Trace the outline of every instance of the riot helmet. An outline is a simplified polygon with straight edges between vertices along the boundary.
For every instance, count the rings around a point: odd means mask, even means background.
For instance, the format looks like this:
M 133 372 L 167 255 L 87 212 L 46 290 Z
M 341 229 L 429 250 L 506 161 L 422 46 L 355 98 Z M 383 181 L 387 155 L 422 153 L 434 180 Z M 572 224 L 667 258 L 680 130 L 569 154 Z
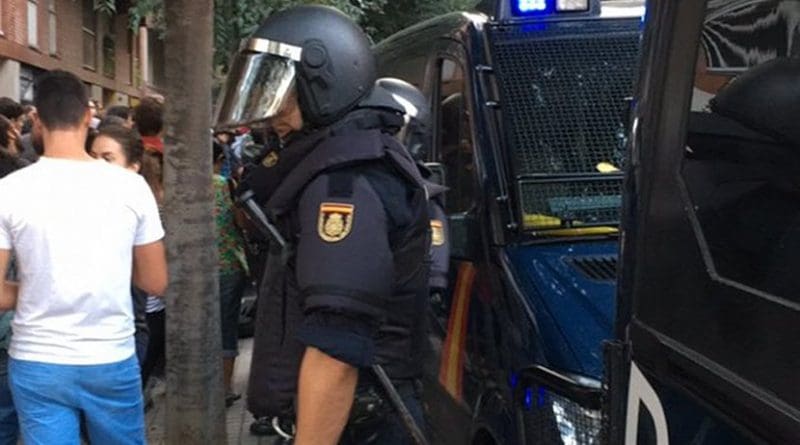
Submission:
M 367 36 L 350 18 L 334 8 L 315 5 L 288 8 L 265 19 L 252 36 L 244 41 L 231 66 L 217 116 L 217 127 L 226 128 L 266 121 L 280 112 L 295 91 L 305 125 L 320 127 L 336 122 L 356 106 L 373 88 L 376 77 L 376 63 Z
M 800 112 L 800 59 L 794 58 L 777 58 L 753 68 L 739 76 L 722 89 L 711 102 L 711 108 L 715 113 L 735 120 L 742 124 L 785 143 L 795 146 L 800 146 L 800 128 L 796 120 Z
M 407 148 L 415 160 L 424 161 L 430 144 L 432 123 L 431 111 L 429 101 L 417 87 L 403 80 L 394 78 L 382 78 L 377 81 L 376 85 L 390 93 L 393 98 L 402 108 L 405 112 L 405 125 L 399 132 L 397 137 Z

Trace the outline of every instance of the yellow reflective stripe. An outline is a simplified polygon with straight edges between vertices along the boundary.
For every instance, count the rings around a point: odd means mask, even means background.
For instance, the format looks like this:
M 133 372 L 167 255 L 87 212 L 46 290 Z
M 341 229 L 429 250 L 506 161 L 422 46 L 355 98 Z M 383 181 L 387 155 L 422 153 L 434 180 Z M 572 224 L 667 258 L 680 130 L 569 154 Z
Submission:
M 448 323 L 448 329 L 442 353 L 439 376 L 439 380 L 449 394 L 456 400 L 462 400 L 462 391 L 465 351 L 465 347 L 469 309 L 476 269 L 473 263 L 465 262 L 460 265 L 454 293 L 454 297 Z

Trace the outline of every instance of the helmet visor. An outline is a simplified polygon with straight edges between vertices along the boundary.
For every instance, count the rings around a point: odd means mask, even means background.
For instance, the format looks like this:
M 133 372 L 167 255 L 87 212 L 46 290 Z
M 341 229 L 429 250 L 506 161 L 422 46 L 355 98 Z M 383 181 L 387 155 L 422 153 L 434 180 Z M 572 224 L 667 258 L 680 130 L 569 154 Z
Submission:
M 216 120 L 216 128 L 222 129 L 254 124 L 270 118 L 278 114 L 294 85 L 296 72 L 294 61 L 288 58 L 267 53 L 255 52 L 242 52 L 237 55 L 232 65 L 227 78 Z

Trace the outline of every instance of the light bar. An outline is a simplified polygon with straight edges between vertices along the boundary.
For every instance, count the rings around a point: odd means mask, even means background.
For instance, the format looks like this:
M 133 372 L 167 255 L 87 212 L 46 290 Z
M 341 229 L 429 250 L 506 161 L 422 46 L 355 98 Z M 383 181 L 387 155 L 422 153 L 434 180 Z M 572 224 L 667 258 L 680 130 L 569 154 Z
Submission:
M 556 0 L 556 10 L 560 12 L 585 11 L 589 10 L 589 0 Z
M 518 10 L 522 13 L 529 13 L 544 12 L 548 10 L 548 0 L 517 0 Z
M 590 10 L 592 0 L 511 0 L 512 12 L 518 15 L 527 16 L 540 16 L 538 17 L 553 16 L 562 13 L 587 12 Z

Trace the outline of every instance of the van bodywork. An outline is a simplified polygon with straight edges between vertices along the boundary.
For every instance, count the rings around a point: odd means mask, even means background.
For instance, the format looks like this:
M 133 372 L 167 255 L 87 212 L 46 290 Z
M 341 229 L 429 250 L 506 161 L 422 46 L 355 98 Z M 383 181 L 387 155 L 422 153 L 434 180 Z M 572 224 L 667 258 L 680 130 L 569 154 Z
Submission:
M 425 403 L 434 443 L 521 444 L 555 443 L 600 444 L 602 389 L 604 370 L 603 341 L 613 338 L 614 329 L 619 210 L 622 196 L 626 109 L 637 69 L 642 7 L 631 2 L 592 2 L 586 13 L 532 17 L 508 16 L 507 5 L 486 13 L 456 13 L 424 22 L 389 38 L 375 46 L 381 76 L 400 78 L 418 86 L 430 99 L 435 120 L 434 143 L 427 160 L 445 171 L 452 257 L 449 289 L 430 301 L 430 350 L 425 365 Z M 455 149 L 449 141 L 454 131 L 459 132 Z M 463 115 L 463 122 L 452 124 L 454 114 Z
M 734 77 L 774 58 L 799 58 L 800 2 L 776 0 L 724 0 L 694 1 L 650 0 L 648 5 L 642 49 L 642 64 L 632 108 L 628 175 L 624 196 L 623 235 L 618 294 L 617 341 L 609 349 L 608 378 L 611 398 L 607 408 L 610 444 L 676 444 L 723 445 L 800 443 L 800 320 L 799 289 L 775 286 L 798 272 L 793 266 L 797 253 L 796 249 L 786 259 L 772 253 L 790 244 L 800 210 L 797 151 L 800 141 L 777 138 L 767 127 L 750 126 L 710 111 L 694 111 L 691 105 L 697 89 L 698 57 L 705 55 L 706 65 Z M 796 80 L 780 87 L 773 83 L 773 94 L 789 98 L 799 85 Z M 796 112 L 777 111 L 779 100 L 767 98 L 775 115 L 796 121 Z M 754 279 L 761 269 L 770 269 L 769 279 Z M 766 259 L 758 258 L 757 251 L 767 250 Z

